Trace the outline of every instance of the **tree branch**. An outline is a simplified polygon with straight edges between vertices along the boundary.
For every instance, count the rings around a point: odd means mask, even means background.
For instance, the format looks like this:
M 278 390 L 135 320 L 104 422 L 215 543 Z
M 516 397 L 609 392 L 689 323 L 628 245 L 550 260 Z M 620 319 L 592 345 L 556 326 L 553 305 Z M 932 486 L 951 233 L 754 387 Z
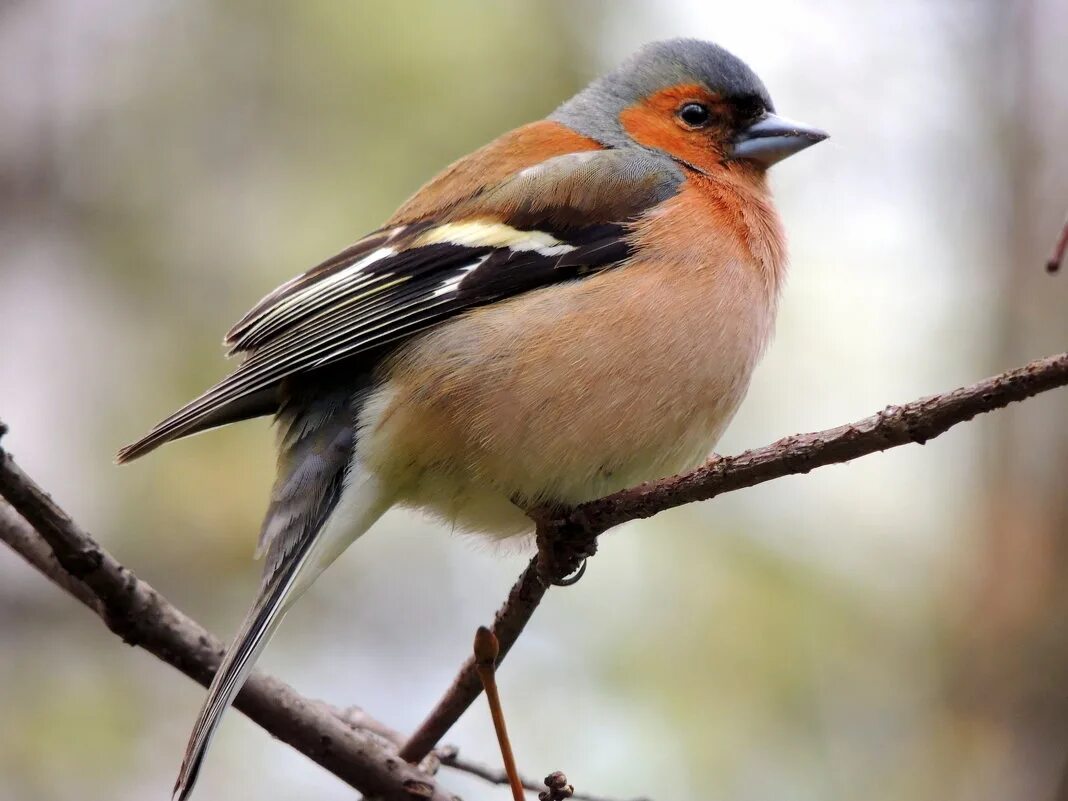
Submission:
M 224 652 L 220 642 L 122 565 L 70 519 L 18 466 L 6 451 L 0 447 L 0 493 L 25 520 L 0 507 L 0 537 L 31 564 L 95 612 L 128 644 L 140 646 L 207 687 Z M 397 758 L 367 733 L 344 722 L 328 705 L 302 697 L 284 682 L 255 672 L 236 699 L 235 706 L 268 732 L 297 749 L 366 795 L 393 801 L 424 799 L 447 801 L 453 797 L 436 787 L 432 777 Z M 52 549 L 50 555 L 41 539 Z
M 555 516 L 543 512 L 536 515 L 539 542 L 548 544 L 555 552 L 540 560 L 543 578 L 539 578 L 539 559 L 532 560 L 497 613 L 492 629 L 501 643 L 501 661 L 535 611 L 551 581 L 558 581 L 573 572 L 584 556 L 592 552 L 599 534 L 624 522 L 649 517 L 664 510 L 786 476 L 845 461 L 913 442 L 921 444 L 978 415 L 1068 384 L 1068 353 L 1061 353 L 950 392 L 926 397 L 901 406 L 890 406 L 876 414 L 853 423 L 818 432 L 789 436 L 762 448 L 729 457 L 717 457 L 688 474 L 652 482 L 596 500 Z M 417 763 L 430 751 L 481 692 L 473 658 L 467 658 L 448 690 L 399 753 L 408 761 Z
M 6 503 L 0 501 L 0 539 L 32 566 L 99 616 L 103 615 L 102 605 L 97 597 L 81 582 L 74 578 L 62 568 L 51 549 L 36 531 L 18 515 L 16 511 Z

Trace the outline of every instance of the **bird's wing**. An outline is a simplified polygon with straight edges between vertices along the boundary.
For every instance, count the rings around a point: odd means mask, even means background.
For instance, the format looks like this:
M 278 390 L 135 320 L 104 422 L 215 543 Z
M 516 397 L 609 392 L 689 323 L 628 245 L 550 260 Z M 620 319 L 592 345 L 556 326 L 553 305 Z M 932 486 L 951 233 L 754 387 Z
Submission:
M 233 353 L 247 354 L 242 364 L 220 383 L 159 424 L 146 437 L 119 452 L 119 461 L 132 459 L 168 441 L 230 420 L 226 410 L 242 409 L 271 394 L 283 380 L 362 355 L 369 356 L 464 311 L 562 281 L 572 280 L 622 264 L 630 256 L 627 223 L 676 192 L 680 178 L 662 159 L 633 152 L 598 150 L 554 156 L 436 211 L 433 217 L 399 222 L 375 232 L 338 255 L 276 289 L 237 322 L 225 338 Z

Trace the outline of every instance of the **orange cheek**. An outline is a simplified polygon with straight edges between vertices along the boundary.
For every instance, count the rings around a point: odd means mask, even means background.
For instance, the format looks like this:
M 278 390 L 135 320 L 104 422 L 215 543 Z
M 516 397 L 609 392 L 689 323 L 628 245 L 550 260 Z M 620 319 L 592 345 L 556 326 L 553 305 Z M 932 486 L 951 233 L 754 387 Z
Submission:
M 712 130 L 691 131 L 680 126 L 675 117 L 676 110 L 686 101 L 699 101 L 714 107 L 720 100 L 701 87 L 694 85 L 684 85 L 665 89 L 624 110 L 620 115 L 621 124 L 630 137 L 641 144 L 662 150 L 701 169 L 710 170 L 718 166 L 723 155 L 714 142 Z

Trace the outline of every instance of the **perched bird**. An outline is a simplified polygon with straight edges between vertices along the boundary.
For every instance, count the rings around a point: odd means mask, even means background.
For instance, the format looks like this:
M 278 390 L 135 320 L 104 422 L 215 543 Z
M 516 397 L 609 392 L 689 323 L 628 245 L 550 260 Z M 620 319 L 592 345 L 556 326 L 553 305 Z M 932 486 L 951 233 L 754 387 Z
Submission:
M 126 462 L 171 440 L 255 416 L 275 415 L 279 438 L 278 474 L 258 544 L 267 559 L 260 593 L 221 663 L 190 739 L 175 790 L 177 799 L 187 798 L 219 721 L 288 608 L 333 560 L 393 505 L 422 509 L 461 528 L 505 537 L 532 529 L 525 512 L 539 505 L 567 506 L 692 467 L 704 461 L 745 395 L 752 371 L 770 338 L 786 265 L 784 235 L 767 185 L 765 168 L 823 139 L 826 133 L 778 117 L 763 84 L 744 62 L 711 42 L 681 39 L 652 43 L 556 109 L 548 118 L 513 130 L 451 165 L 412 196 L 383 227 L 268 295 L 230 329 L 224 342 L 246 358 L 231 374 L 118 454 Z

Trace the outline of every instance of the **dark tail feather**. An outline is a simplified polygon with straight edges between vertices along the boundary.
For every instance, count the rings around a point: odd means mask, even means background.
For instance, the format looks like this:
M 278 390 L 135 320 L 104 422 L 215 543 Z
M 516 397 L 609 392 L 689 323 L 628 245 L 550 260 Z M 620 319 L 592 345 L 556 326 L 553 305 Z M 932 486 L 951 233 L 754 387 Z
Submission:
M 174 801 L 186 801 L 195 783 L 205 755 L 223 715 L 241 688 L 261 652 L 279 625 L 288 607 L 287 602 L 297 585 L 297 579 L 308 558 L 313 540 L 309 537 L 287 565 L 271 581 L 248 614 L 216 673 L 191 735 L 173 793 Z
M 115 460 L 121 464 L 139 457 L 168 442 L 232 423 L 278 412 L 277 388 L 270 387 L 220 405 L 205 402 L 208 398 L 206 394 L 188 404 L 158 424 L 147 434 L 137 441 L 120 449 Z

